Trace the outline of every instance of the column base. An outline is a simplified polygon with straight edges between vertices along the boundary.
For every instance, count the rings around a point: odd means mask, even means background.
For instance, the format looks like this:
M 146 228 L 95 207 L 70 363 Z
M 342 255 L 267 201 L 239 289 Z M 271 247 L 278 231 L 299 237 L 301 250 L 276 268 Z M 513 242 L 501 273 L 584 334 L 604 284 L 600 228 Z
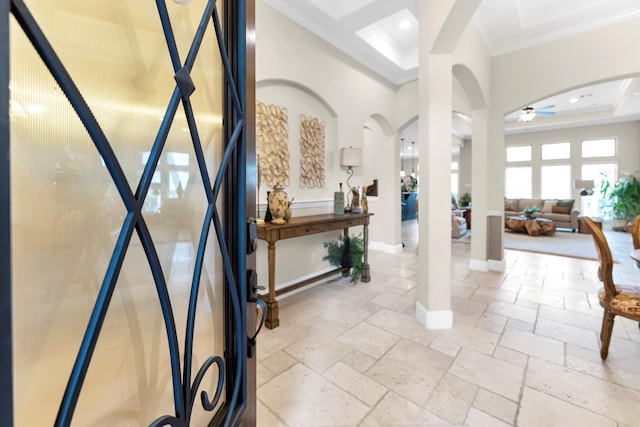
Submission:
M 451 329 L 453 322 L 453 314 L 451 310 L 433 311 L 427 310 L 418 300 L 416 303 L 416 316 L 420 323 L 428 329 Z

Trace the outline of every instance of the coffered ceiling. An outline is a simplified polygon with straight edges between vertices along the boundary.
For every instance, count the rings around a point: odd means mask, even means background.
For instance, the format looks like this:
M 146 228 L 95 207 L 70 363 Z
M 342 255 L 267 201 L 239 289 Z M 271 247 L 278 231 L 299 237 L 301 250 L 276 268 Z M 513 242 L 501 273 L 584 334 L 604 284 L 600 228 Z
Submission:
M 418 78 L 418 0 L 265 0 L 265 2 L 394 84 L 401 84 Z M 492 56 L 499 55 L 640 16 L 640 1 L 634 0 L 483 0 L 471 21 Z M 582 88 L 535 102 L 530 106 L 534 108 L 552 105 L 553 116 L 538 116 L 531 122 L 518 121 L 518 111 L 505 116 L 505 132 L 512 133 L 571 126 L 586 120 L 592 123 L 640 119 L 640 83 L 638 79 L 626 79 Z M 463 121 L 453 125 L 459 128 L 454 132 L 465 138 L 470 135 Z

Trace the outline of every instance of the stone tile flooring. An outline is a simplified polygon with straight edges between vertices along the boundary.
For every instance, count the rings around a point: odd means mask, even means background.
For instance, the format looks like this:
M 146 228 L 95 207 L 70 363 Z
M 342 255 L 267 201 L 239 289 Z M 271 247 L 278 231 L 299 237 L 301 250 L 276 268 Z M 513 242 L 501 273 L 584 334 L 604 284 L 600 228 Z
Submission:
M 280 300 L 280 328 L 262 331 L 258 339 L 258 426 L 428 426 L 432 425 L 503 426 L 609 426 L 628 427 L 640 425 L 640 330 L 637 323 L 617 317 L 607 362 L 600 361 L 598 342 L 602 311 L 597 302 L 597 262 L 578 259 L 505 250 L 506 271 L 485 273 L 468 270 L 470 245 L 453 241 L 452 254 L 454 328 L 443 331 L 428 331 L 415 318 L 417 251 L 415 220 L 403 223 L 404 253 L 395 256 L 371 250 L 372 282 L 352 284 L 345 278 L 312 288 Z M 640 283 L 640 272 L 627 255 L 633 246 L 629 233 L 606 232 L 614 257 L 621 262 L 613 267 L 616 282 Z

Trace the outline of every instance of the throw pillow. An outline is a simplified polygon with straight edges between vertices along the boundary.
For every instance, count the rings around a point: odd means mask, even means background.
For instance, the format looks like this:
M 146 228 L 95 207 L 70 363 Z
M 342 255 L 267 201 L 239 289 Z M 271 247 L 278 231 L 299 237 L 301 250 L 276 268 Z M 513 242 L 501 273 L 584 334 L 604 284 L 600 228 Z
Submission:
M 574 201 L 573 199 L 567 199 L 563 200 L 558 200 L 557 205 L 558 206 L 565 206 L 569 208 L 569 212 L 573 209 Z
M 552 213 L 552 208 L 557 206 L 558 202 L 557 200 L 545 200 L 544 203 L 542 210 L 542 213 Z
M 551 210 L 551 213 L 568 214 L 570 214 L 571 210 L 568 206 L 561 206 L 557 205 L 559 206 L 553 206 Z
M 505 199 L 505 211 L 518 211 L 518 200 L 516 199 Z

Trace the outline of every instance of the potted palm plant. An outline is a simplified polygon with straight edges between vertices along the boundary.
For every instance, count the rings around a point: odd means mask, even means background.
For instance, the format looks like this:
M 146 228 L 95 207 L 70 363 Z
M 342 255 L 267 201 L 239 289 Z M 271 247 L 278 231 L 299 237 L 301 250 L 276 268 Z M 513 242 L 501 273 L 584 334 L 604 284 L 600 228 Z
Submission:
M 343 275 L 349 275 L 348 269 L 350 269 L 351 282 L 357 282 L 361 277 L 364 267 L 363 257 L 364 253 L 364 243 L 362 237 L 360 235 L 351 237 L 345 236 L 341 236 L 336 240 L 332 240 L 323 244 L 327 251 L 327 255 L 323 257 L 323 261 L 328 261 L 333 266 L 347 269 Z
M 600 191 L 607 207 L 611 209 L 613 216 L 613 230 L 625 230 L 627 222 L 640 213 L 640 181 L 636 174 L 623 175 L 615 183 L 611 184 L 608 180 L 604 179 L 601 182 Z

